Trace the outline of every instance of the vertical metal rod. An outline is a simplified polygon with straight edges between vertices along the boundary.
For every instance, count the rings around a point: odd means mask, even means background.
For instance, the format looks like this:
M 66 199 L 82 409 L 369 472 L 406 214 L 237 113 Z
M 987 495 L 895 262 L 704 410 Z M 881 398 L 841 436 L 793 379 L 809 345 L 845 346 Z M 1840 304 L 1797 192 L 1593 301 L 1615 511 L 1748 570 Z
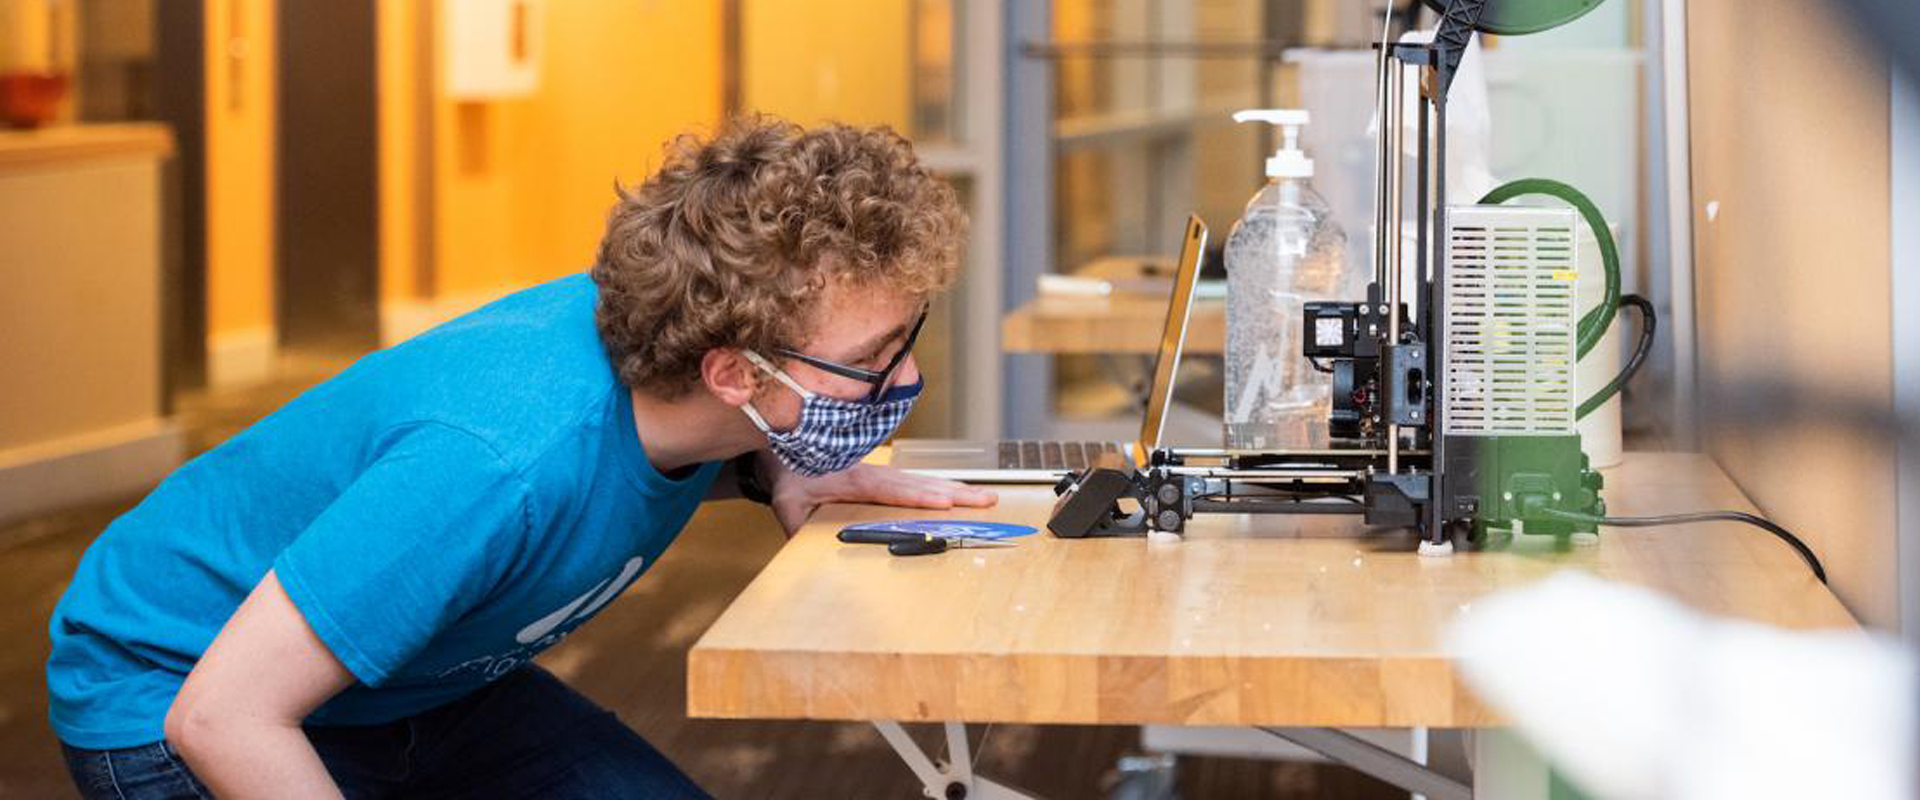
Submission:
M 1423 245 L 1428 242 L 1429 222 L 1427 211 L 1430 207 L 1430 117 L 1428 103 L 1422 101 L 1418 103 L 1417 131 L 1416 136 L 1418 152 L 1417 160 L 1416 197 L 1417 242 Z M 1419 300 L 1418 287 L 1423 286 L 1429 275 L 1428 255 L 1424 247 L 1416 247 L 1416 290 L 1415 299 Z M 1413 324 L 1420 331 L 1419 321 L 1421 315 L 1415 314 Z M 1415 68 L 1416 75 L 1423 74 L 1420 68 Z
M 1386 137 L 1389 151 L 1383 165 L 1387 175 L 1386 210 L 1388 221 L 1386 228 L 1387 278 L 1384 287 L 1388 302 L 1390 344 L 1398 341 L 1400 319 L 1398 302 L 1401 288 L 1401 240 L 1404 173 L 1402 159 L 1404 149 L 1403 88 L 1404 66 L 1397 61 L 1389 61 L 1388 76 L 1389 112 L 1386 119 L 1389 129 Z
M 1382 166 L 1387 174 L 1386 212 L 1388 219 L 1386 230 L 1387 265 L 1386 300 L 1388 307 L 1388 345 L 1399 344 L 1401 331 L 1400 304 L 1402 270 L 1401 235 L 1404 173 L 1401 156 L 1404 151 L 1404 64 L 1391 58 L 1388 63 L 1388 98 L 1390 106 L 1383 138 L 1389 142 L 1390 150 Z M 1399 472 L 1399 449 L 1400 427 L 1389 420 L 1386 429 L 1388 440 L 1388 473 Z
M 1428 373 L 1432 387 L 1429 393 L 1433 406 L 1428 418 L 1431 434 L 1430 450 L 1432 457 L 1429 502 L 1427 510 L 1428 539 L 1438 544 L 1447 542 L 1441 503 L 1444 499 L 1446 392 L 1445 370 L 1448 357 L 1446 319 L 1441 310 L 1446 287 L 1446 267 L 1443 248 L 1447 239 L 1446 164 L 1447 145 L 1446 86 L 1451 77 L 1443 63 L 1436 77 L 1435 90 L 1431 99 L 1435 118 L 1434 129 L 1434 242 L 1422 244 L 1433 247 L 1433 278 L 1426 301 L 1434 311 L 1430 318 L 1431 341 L 1427 345 Z
M 1382 54 L 1377 66 L 1376 111 L 1377 128 L 1376 157 L 1374 172 L 1374 282 L 1385 296 L 1388 280 L 1386 238 L 1388 225 L 1387 202 L 1387 173 L 1389 140 L 1387 129 L 1389 114 L 1389 62 L 1386 53 L 1388 42 L 1383 38 L 1381 42 Z
M 1390 2 L 1383 12 L 1376 65 L 1376 103 L 1377 141 L 1375 171 L 1375 224 L 1374 229 L 1375 243 L 1375 283 L 1384 295 L 1387 286 L 1388 268 L 1386 237 L 1388 224 L 1387 199 L 1387 173 L 1389 140 L 1386 129 L 1390 107 L 1388 91 L 1391 59 L 1392 29 L 1395 8 Z
M 1423 337 L 1429 337 L 1432 331 L 1431 316 L 1439 310 L 1430 302 L 1432 281 L 1442 251 L 1437 245 L 1445 233 L 1432 224 L 1437 217 L 1434 212 L 1446 202 L 1446 198 L 1438 192 L 1437 181 L 1441 167 L 1434 162 L 1433 155 L 1434 143 L 1438 135 L 1438 127 L 1445 123 L 1433 114 L 1434 105 L 1429 95 L 1421 105 L 1422 122 L 1426 127 L 1422 134 L 1422 151 L 1420 159 L 1422 175 L 1427 187 L 1425 201 L 1421 208 L 1424 234 L 1419 241 L 1424 269 L 1419 275 L 1415 290 L 1420 306 L 1417 323 Z M 1423 89 L 1423 94 L 1437 91 L 1437 73 L 1430 63 L 1423 72 L 1433 84 Z M 1433 61 L 1438 62 L 1438 53 L 1428 54 Z

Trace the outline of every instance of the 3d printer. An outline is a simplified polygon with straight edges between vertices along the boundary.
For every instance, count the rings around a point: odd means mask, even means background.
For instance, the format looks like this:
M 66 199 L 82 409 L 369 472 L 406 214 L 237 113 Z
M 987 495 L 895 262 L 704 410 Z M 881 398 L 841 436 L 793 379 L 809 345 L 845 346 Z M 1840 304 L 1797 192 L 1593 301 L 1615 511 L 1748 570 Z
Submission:
M 1640 348 L 1619 377 L 1587 399 L 1577 393 L 1574 364 L 1602 338 L 1620 303 L 1618 258 L 1608 227 L 1595 206 L 1572 187 L 1542 179 L 1504 185 L 1475 206 L 1446 205 L 1446 96 L 1474 31 L 1513 35 L 1545 30 L 1582 16 L 1603 0 L 1426 0 L 1441 16 L 1431 43 L 1380 42 L 1377 93 L 1379 127 L 1374 272 L 1365 300 L 1309 302 L 1302 310 L 1303 358 L 1332 375 L 1333 397 L 1327 449 L 1289 451 L 1159 449 L 1144 471 L 1118 464 L 1093 468 L 1063 479 L 1049 529 L 1064 537 L 1180 532 L 1195 513 L 1321 513 L 1361 515 L 1368 524 L 1415 527 L 1424 553 L 1450 553 L 1456 531 L 1481 538 L 1490 527 L 1557 536 L 1596 532 L 1605 515 L 1601 476 L 1590 469 L 1575 428 L 1576 419 L 1614 394 L 1643 358 L 1652 333 L 1651 307 L 1634 297 L 1645 321 Z M 1607 278 L 1604 304 L 1579 319 L 1574 308 L 1577 226 L 1584 223 L 1598 240 Z M 1403 115 L 1408 84 L 1419 86 L 1414 200 L 1419 210 L 1415 249 L 1401 250 L 1406 176 L 1398 163 L 1408 134 Z M 1503 207 L 1509 199 L 1528 194 L 1559 198 L 1572 208 Z M 1410 258 L 1415 280 L 1401 280 Z

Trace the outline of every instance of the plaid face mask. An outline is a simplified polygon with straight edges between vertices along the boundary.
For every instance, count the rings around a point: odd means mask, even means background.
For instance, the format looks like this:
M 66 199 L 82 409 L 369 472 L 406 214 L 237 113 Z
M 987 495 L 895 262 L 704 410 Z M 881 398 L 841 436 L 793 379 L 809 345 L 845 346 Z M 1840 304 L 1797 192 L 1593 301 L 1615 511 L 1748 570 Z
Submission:
M 891 387 L 872 402 L 857 402 L 822 396 L 803 387 L 787 374 L 754 352 L 745 351 L 746 358 L 800 396 L 803 401 L 799 422 L 791 431 L 773 431 L 750 402 L 741 407 L 756 427 L 767 436 L 772 452 L 790 469 L 803 476 L 812 477 L 848 469 L 886 441 L 907 415 L 924 386 L 924 380 L 905 386 Z

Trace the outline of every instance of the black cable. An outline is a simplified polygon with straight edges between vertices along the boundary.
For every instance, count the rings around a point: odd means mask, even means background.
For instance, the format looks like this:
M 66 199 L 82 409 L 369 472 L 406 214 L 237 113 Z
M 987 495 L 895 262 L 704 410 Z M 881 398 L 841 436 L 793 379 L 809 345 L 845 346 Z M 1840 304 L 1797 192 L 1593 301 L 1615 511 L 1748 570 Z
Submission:
M 1633 353 L 1618 375 L 1604 387 L 1581 405 L 1576 414 L 1576 418 L 1582 418 L 1608 401 L 1613 395 L 1622 390 L 1644 363 L 1651 349 L 1657 327 L 1657 320 L 1653 305 L 1645 297 L 1635 294 L 1621 295 L 1620 304 L 1633 306 L 1640 312 L 1642 321 L 1641 333 Z
M 1322 373 L 1333 373 L 1333 368 L 1324 364 L 1317 357 L 1308 357 L 1307 359 L 1315 370 Z
M 1642 335 L 1635 349 L 1623 371 L 1620 379 L 1623 386 L 1640 370 L 1649 354 L 1657 326 L 1657 317 L 1652 303 L 1646 297 L 1636 294 L 1626 294 L 1621 297 L 1621 304 L 1635 306 L 1642 314 Z
M 1620 527 L 1648 527 L 1714 521 L 1742 522 L 1762 528 L 1785 542 L 1798 552 L 1814 574 L 1823 584 L 1827 583 L 1827 576 L 1821 563 L 1813 552 L 1802 540 L 1780 525 L 1757 515 L 1734 511 L 1712 511 L 1641 517 L 1601 517 L 1553 509 L 1542 509 L 1546 515 L 1566 520 Z

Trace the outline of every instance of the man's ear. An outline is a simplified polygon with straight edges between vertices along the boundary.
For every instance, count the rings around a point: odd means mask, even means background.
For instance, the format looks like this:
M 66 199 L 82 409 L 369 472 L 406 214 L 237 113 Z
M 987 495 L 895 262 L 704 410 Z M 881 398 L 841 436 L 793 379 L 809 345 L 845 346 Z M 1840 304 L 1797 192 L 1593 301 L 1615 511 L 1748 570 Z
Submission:
M 739 350 L 728 348 L 711 348 L 703 355 L 701 363 L 701 378 L 708 391 L 722 402 L 735 407 L 743 406 L 754 397 L 760 387 L 755 368 Z

